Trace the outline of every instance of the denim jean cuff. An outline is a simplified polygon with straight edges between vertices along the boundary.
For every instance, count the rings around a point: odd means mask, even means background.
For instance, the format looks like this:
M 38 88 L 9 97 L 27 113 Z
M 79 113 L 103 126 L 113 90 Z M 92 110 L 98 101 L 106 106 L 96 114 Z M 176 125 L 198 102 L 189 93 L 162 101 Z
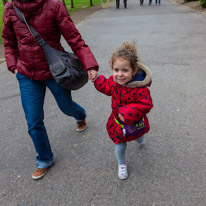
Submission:
M 85 113 L 85 117 L 83 119 L 79 120 L 76 119 L 76 122 L 80 122 L 86 119 L 87 115 L 86 111 Z
M 54 162 L 54 156 L 52 156 L 51 160 L 47 161 L 36 160 L 37 166 L 37 168 L 47 168 L 51 166 Z
M 137 142 L 141 144 L 144 140 L 144 135 L 139 138 L 135 140 Z

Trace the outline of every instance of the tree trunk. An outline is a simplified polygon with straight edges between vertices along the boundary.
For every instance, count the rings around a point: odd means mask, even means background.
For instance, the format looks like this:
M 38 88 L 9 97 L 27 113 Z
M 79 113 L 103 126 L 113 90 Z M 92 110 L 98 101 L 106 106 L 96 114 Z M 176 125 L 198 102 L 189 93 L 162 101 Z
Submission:
M 63 3 L 66 8 L 65 0 L 62 0 Z
M 93 6 L 93 4 L 92 0 L 90 0 L 90 6 Z
M 73 0 L 71 0 L 71 8 L 74 8 Z
M 9 0 L 7 0 L 2 0 L 4 6 L 8 1 Z

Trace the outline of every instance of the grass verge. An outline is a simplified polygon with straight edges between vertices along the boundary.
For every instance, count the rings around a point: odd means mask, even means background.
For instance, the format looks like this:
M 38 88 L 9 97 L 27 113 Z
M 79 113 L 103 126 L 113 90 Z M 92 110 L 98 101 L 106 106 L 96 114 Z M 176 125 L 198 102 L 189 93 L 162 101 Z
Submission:
M 76 12 L 81 11 L 79 10 L 85 9 L 90 7 L 90 0 L 73 0 L 73 4 L 74 8 L 71 8 L 71 1 L 69 0 L 65 0 L 66 6 L 71 16 Z M 3 43 L 2 38 L 2 33 L 3 19 L 2 21 L 3 10 L 4 6 L 2 1 L 0 0 L 0 44 L 2 44 Z M 93 6 L 99 5 L 101 2 L 101 0 L 92 0 Z

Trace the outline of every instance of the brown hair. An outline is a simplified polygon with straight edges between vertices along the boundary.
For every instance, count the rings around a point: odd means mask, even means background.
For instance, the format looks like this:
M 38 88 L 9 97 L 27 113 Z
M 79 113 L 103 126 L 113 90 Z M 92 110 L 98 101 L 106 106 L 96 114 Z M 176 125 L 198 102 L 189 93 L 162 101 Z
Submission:
M 138 67 L 138 60 L 139 58 L 137 54 L 136 45 L 136 41 L 132 40 L 134 41 L 129 42 L 125 42 L 118 48 L 113 52 L 110 62 L 111 67 L 113 68 L 114 61 L 118 58 L 122 58 L 128 60 L 133 71 L 135 71 Z

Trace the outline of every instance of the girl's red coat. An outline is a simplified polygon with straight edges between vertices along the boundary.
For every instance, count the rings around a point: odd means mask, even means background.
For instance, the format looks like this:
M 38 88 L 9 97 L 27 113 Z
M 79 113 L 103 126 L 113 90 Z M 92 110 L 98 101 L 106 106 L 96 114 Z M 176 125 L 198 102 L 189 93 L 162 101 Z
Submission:
M 4 23 L 2 33 L 3 41 L 4 39 L 5 54 L 8 70 L 13 71 L 16 67 L 20 73 L 34 80 L 45 80 L 52 79 L 52 76 L 47 65 L 42 48 L 35 41 L 26 26 L 17 15 L 12 5 L 13 2 L 18 9 L 23 12 L 29 24 L 33 26 L 36 29 L 49 45 L 59 50 L 62 50 L 60 39 L 62 34 L 68 43 L 73 51 L 78 57 L 83 64 L 86 71 L 90 69 L 98 69 L 98 64 L 95 59 L 88 46 L 86 45 L 79 32 L 74 25 L 63 3 L 58 0 L 39 0 L 31 1 L 13 0 L 13 1 L 6 4 L 4 8 L 3 19 Z
M 108 120 L 107 125 L 107 129 L 109 136 L 113 141 L 116 145 L 118 143 L 130 141 L 138 138 L 149 131 L 150 127 L 146 114 L 150 111 L 153 106 L 152 100 L 149 89 L 145 86 L 149 86 L 151 83 L 150 71 L 146 67 L 146 71 L 144 65 L 141 70 L 147 73 L 146 77 L 148 81 L 138 81 L 138 87 L 134 87 L 135 83 L 133 82 L 132 88 L 128 86 L 132 85 L 122 86 L 114 82 L 113 75 L 108 80 L 101 74 L 95 82 L 95 86 L 97 90 L 109 96 L 112 96 L 112 112 Z M 146 127 L 145 131 L 137 136 L 123 136 L 123 130 L 121 126 L 115 122 L 115 117 L 120 123 L 130 125 L 135 124 L 139 120 L 143 118 L 144 116 L 144 122 Z M 118 116 L 119 113 L 123 115 L 126 122 L 122 123 Z M 141 82 L 145 82 L 142 85 Z

